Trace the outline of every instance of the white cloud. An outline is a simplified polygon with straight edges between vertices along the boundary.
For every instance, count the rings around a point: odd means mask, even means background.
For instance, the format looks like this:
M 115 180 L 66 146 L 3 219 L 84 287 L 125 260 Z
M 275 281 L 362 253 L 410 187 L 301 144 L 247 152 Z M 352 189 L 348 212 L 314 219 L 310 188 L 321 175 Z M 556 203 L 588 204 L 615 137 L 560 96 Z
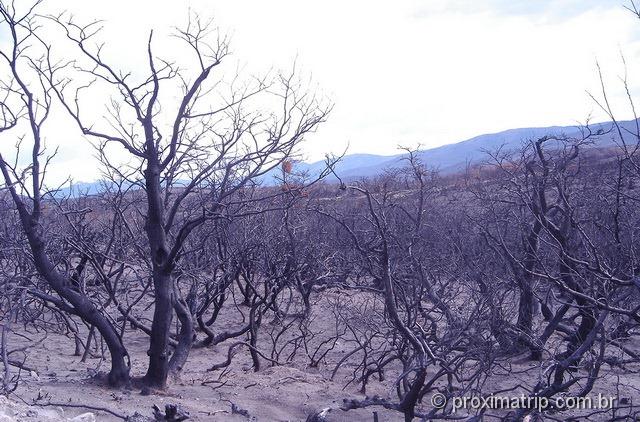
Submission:
M 64 5 L 80 19 L 104 18 L 106 28 L 105 37 L 112 55 L 123 67 L 141 66 L 149 29 L 163 30 L 185 22 L 188 6 L 206 16 L 213 16 L 222 29 L 232 34 L 234 58 L 250 72 L 261 73 L 272 67 L 287 68 L 296 56 L 302 68 L 335 103 L 336 107 L 328 123 L 312 136 L 305 148 L 308 158 L 319 159 L 326 151 L 340 152 L 349 142 L 350 152 L 395 153 L 398 144 L 431 147 L 477 135 L 516 127 L 572 124 L 592 114 L 597 121 L 605 119 L 584 91 L 598 91 L 598 80 L 595 65 L 597 59 L 606 73 L 612 101 L 622 117 L 629 117 L 622 90 L 617 77 L 623 73 L 620 51 L 626 56 L 630 76 L 638 73 L 640 55 L 640 24 L 617 0 L 595 1 L 566 0 L 533 2 L 499 0 L 375 1 L 356 0 L 315 2 L 294 0 L 268 2 L 257 0 L 229 0 L 178 2 L 148 0 L 99 2 L 69 0 Z M 78 178 L 86 180 L 94 178 L 95 168 L 76 156 L 73 162 L 78 164 Z M 177 51 L 162 51 L 161 56 L 173 56 Z M 66 136 L 58 142 L 69 143 L 72 136 Z M 74 150 L 83 143 L 74 141 Z

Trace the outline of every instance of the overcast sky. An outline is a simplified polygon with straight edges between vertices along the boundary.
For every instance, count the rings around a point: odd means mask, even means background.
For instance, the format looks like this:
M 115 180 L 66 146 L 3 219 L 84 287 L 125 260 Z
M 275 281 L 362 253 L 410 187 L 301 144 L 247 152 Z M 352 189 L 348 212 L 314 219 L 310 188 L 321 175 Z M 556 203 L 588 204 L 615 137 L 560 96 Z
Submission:
M 303 147 L 308 160 L 320 159 L 326 152 L 340 152 L 349 144 L 349 153 L 395 154 L 398 145 L 432 147 L 462 140 L 476 135 L 520 127 L 562 125 L 585 121 L 590 116 L 597 121 L 605 119 L 585 91 L 598 92 L 597 59 L 603 68 L 611 97 L 621 117 L 629 117 L 629 109 L 624 103 L 624 92 L 617 78 L 625 74 L 620 55 L 624 53 L 634 94 L 640 85 L 640 21 L 622 7 L 626 0 L 348 0 L 309 1 L 297 0 L 195 0 L 187 1 L 131 0 L 92 1 L 82 0 L 48 1 L 51 11 L 63 6 L 81 19 L 105 19 L 105 37 L 111 47 L 118 50 L 120 63 L 133 66 L 144 51 L 149 28 L 161 32 L 186 21 L 188 8 L 214 18 L 220 28 L 231 35 L 233 56 L 249 73 L 260 73 L 272 68 L 288 68 L 296 57 L 298 65 L 336 105 L 330 119 Z M 95 169 L 80 155 L 67 154 L 60 159 L 78 168 L 76 178 L 83 180 L 95 179 Z

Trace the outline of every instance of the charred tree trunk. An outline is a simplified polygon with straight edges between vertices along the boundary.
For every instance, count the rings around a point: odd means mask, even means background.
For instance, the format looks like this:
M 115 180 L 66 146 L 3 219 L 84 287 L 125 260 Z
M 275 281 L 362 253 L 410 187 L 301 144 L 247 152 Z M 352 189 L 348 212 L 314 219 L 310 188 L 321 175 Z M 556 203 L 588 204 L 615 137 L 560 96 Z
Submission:
M 531 340 L 535 307 L 535 298 L 533 290 L 533 278 L 532 273 L 534 269 L 536 261 L 536 256 L 538 249 L 538 239 L 543 226 L 537 219 L 524 242 L 525 257 L 524 258 L 522 275 L 519 279 L 520 291 L 518 315 L 516 326 L 520 333 L 520 342 L 526 344 L 531 344 Z
M 158 161 L 153 139 L 149 135 L 153 130 L 149 129 L 147 145 L 149 161 L 145 172 L 146 194 L 148 207 L 145 225 L 152 259 L 153 270 L 152 275 L 155 298 L 154 303 L 154 311 L 151 329 L 150 344 L 148 352 L 149 364 L 144 380 L 149 387 L 165 389 L 169 371 L 169 358 L 170 352 L 169 345 L 171 325 L 173 316 L 174 300 L 172 273 L 172 266 L 168 261 L 169 256 L 164 227 L 164 211 L 162 201 L 160 178 L 160 165 Z
M 169 368 L 170 372 L 176 375 L 182 370 L 187 360 L 193 344 L 194 336 L 194 326 L 191 312 L 185 300 L 179 297 L 179 293 L 176 288 L 175 295 L 176 299 L 174 304 L 174 308 L 180 325 L 180 331 L 178 335 L 178 343 L 169 362 Z
M 155 305 L 151 329 L 150 344 L 148 352 L 149 360 L 149 364 L 147 372 L 144 378 L 145 383 L 150 387 L 158 388 L 162 389 L 166 387 L 166 383 L 169 370 L 169 357 L 170 353 L 169 346 L 170 332 L 173 315 L 173 293 L 169 284 L 171 281 L 168 275 L 154 272 Z
M 53 298 L 44 298 L 52 301 L 58 308 L 68 313 L 77 315 L 91 326 L 93 326 L 99 331 L 107 345 L 111 356 L 111 367 L 108 377 L 109 384 L 113 386 L 121 386 L 129 383 L 129 365 L 124 361 L 128 354 L 117 331 L 106 316 L 102 313 L 84 293 L 74 287 L 74 283 L 58 271 L 47 255 L 44 240 L 39 230 L 40 226 L 40 207 L 39 196 L 35 195 L 33 210 L 30 214 L 22 199 L 17 193 L 13 184 L 4 160 L 0 157 L 0 166 L 5 180 L 18 211 L 21 223 L 32 253 L 35 266 L 39 274 L 62 299 L 61 301 Z M 33 293 L 38 296 L 38 292 Z

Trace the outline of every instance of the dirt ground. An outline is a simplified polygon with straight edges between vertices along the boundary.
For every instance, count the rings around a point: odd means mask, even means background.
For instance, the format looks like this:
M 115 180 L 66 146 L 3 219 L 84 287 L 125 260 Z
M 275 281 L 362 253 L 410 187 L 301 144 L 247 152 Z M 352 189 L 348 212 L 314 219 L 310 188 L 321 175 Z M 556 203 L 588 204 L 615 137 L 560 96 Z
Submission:
M 305 421 L 309 414 L 328 408 L 327 421 L 373 421 L 373 411 L 378 412 L 381 421 L 393 421 L 402 419 L 399 413 L 377 408 L 343 411 L 338 408 L 343 399 L 361 399 L 365 397 L 354 384 L 344 388 L 344 378 L 337 377 L 334 381 L 329 380 L 331 371 L 339 357 L 350 349 L 340 342 L 327 359 L 328 363 L 313 369 L 301 362 L 272 367 L 267 360 L 259 372 L 253 371 L 249 354 L 245 348 L 240 348 L 228 369 L 208 372 L 207 368 L 226 359 L 228 347 L 234 340 L 210 347 L 193 349 L 179 380 L 172 380 L 166 392 L 143 395 L 142 389 L 135 381 L 130 388 L 112 389 L 105 386 L 104 376 L 108 369 L 109 362 L 100 358 L 100 353 L 93 353 L 86 362 L 81 362 L 81 356 L 74 356 L 74 340 L 61 334 L 48 333 L 22 332 L 14 325 L 15 333 L 9 337 L 9 350 L 31 345 L 23 353 L 17 354 L 32 371 L 22 371 L 18 388 L 10 397 L 14 405 L 48 405 L 39 409 L 35 407 L 38 412 L 55 409 L 61 413 L 59 404 L 105 408 L 125 417 L 137 414 L 151 418 L 153 404 L 164 410 L 165 404 L 176 404 L 190 415 L 191 421 Z M 143 376 L 147 363 L 148 336 L 128 328 L 124 338 L 131 358 L 132 376 L 137 377 Z M 122 419 L 108 413 L 89 408 L 65 406 L 62 420 L 88 412 L 94 413 L 97 421 L 116 421 Z M 237 327 L 238 315 L 224 313 L 214 326 L 221 330 Z M 388 397 L 392 390 L 388 386 L 373 382 L 367 389 L 367 394 Z M 328 318 L 318 318 L 317 324 L 330 324 Z M 16 420 L 28 421 L 37 420 L 24 415 Z M 268 342 L 266 333 L 261 340 Z M 12 367 L 13 376 L 18 370 Z
M 141 387 L 134 382 L 130 388 L 112 389 L 105 386 L 104 374 L 108 369 L 108 362 L 95 353 L 85 362 L 75 355 L 73 338 L 53 333 L 20 332 L 15 326 L 9 340 L 9 350 L 31 345 L 22 353 L 16 353 L 32 371 L 22 371 L 18 387 L 9 397 L 12 402 L 0 401 L 0 421 L 115 421 L 138 415 L 143 418 L 130 420 L 143 421 L 152 416 L 152 406 L 156 405 L 163 409 L 166 404 L 175 404 L 188 413 L 192 421 L 305 421 L 309 414 L 328 408 L 327 422 L 373 421 L 373 411 L 378 412 L 380 421 L 402 421 L 402 414 L 375 407 L 345 412 L 338 409 L 343 399 L 364 399 L 356 383 L 345 386 L 352 371 L 346 363 L 333 381 L 329 379 L 335 364 L 353 346 L 340 341 L 318 368 L 311 368 L 303 360 L 272 367 L 267 360 L 259 372 L 253 371 L 249 354 L 246 349 L 240 349 L 227 369 L 210 372 L 206 369 L 226 359 L 227 349 L 232 340 L 217 346 L 193 349 L 179 380 L 173 380 L 166 392 L 143 394 Z M 517 357 L 497 366 L 485 391 L 495 391 L 518 385 L 532 385 L 545 370 L 540 363 Z M 603 364 L 602 377 L 592 394 L 613 395 L 631 405 L 640 390 L 637 368 L 628 368 L 623 371 L 618 367 Z M 128 328 L 124 339 L 130 354 L 134 378 L 143 375 L 147 364 L 148 336 Z M 368 385 L 367 394 L 392 399 L 394 377 L 390 376 L 383 384 L 375 379 Z M 238 315 L 225 314 L 216 323 L 217 330 L 237 327 Z M 321 311 L 314 324 L 329 326 L 333 316 Z M 266 333 L 262 335 L 262 342 L 269 341 Z M 95 408 L 107 409 L 120 417 Z M 268 350 L 265 342 L 261 349 Z M 12 367 L 13 376 L 18 370 Z

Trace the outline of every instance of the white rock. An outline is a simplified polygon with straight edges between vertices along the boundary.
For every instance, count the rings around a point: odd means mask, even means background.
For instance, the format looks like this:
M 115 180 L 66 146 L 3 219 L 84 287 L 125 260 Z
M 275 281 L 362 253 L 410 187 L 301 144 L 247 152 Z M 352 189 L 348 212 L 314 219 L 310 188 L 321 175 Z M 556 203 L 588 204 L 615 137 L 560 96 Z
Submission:
M 96 422 L 96 419 L 95 414 L 91 413 L 92 412 L 88 412 L 77 416 L 73 418 L 67 419 L 68 422 Z

